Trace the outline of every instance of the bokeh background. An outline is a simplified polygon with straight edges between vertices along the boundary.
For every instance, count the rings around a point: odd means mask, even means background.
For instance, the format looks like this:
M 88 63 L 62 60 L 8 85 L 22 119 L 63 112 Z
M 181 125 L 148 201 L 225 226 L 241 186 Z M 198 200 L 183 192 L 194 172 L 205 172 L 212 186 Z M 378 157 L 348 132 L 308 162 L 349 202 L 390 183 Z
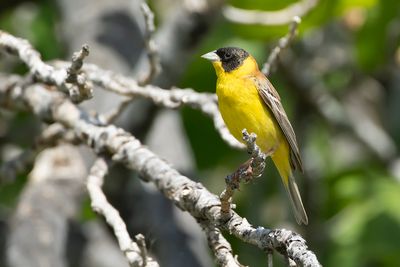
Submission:
M 290 228 L 303 235 L 324 266 L 399 266 L 400 240 L 400 118 L 400 0 L 320 0 L 315 7 L 302 17 L 298 36 L 281 55 L 269 78 L 280 93 L 285 108 L 296 132 L 306 171 L 296 175 L 309 217 L 309 226 L 296 226 L 278 175 L 269 158 L 264 176 L 251 184 L 244 185 L 234 198 L 238 212 L 253 224 L 274 228 Z M 67 59 L 86 42 L 92 47 L 89 61 L 116 72 L 131 76 L 139 75 L 143 63 L 143 18 L 135 1 L 58 0 L 50 1 L 0 0 L 0 29 L 29 40 L 45 60 Z M 186 108 L 176 111 L 164 110 L 138 99 L 116 123 L 128 130 L 190 177 L 204 184 L 212 192 L 219 194 L 224 189 L 224 177 L 246 160 L 247 154 L 230 148 L 221 140 L 210 119 L 198 111 Z M 183 30 L 179 46 L 175 40 L 162 40 L 161 33 L 156 40 L 161 48 L 175 45 L 176 51 L 163 56 L 164 70 L 153 83 L 165 88 L 173 86 L 193 88 L 198 91 L 215 92 L 215 74 L 210 64 L 199 57 L 203 53 L 224 46 L 240 46 L 254 55 L 260 64 L 264 63 L 280 38 L 288 32 L 288 25 L 244 25 L 232 22 L 220 13 L 225 4 L 252 10 L 280 10 L 297 1 L 254 0 L 250 1 L 218 1 L 209 17 L 202 18 L 190 36 Z M 212 260 L 200 228 L 149 186 L 138 181 L 135 175 L 116 166 L 108 177 L 105 189 L 109 198 L 124 218 L 132 234 L 142 232 L 149 241 L 149 247 L 162 266 L 212 266 Z M 77 214 L 68 219 L 68 241 L 65 266 L 115 266 L 119 259 L 121 266 L 126 266 L 107 227 L 91 210 L 87 197 L 83 193 Z M 0 111 L 0 161 L 5 162 L 14 154 L 31 147 L 41 125 L 31 114 Z M 0 183 L 0 266 L 15 266 L 7 260 L 16 209 L 29 179 L 27 169 L 13 180 Z M 181 7 L 186 1 L 198 6 L 206 1 L 155 0 L 148 2 L 155 13 L 158 30 L 172 20 L 186 19 Z M 250 266 L 265 266 L 265 253 L 226 234 L 241 262 Z M 0 54 L 0 71 L 24 74 L 27 70 L 16 59 Z M 116 97 L 110 98 L 104 93 L 95 94 L 95 99 L 86 105 L 99 111 L 106 110 L 120 100 Z M 108 242 L 104 248 L 96 248 L 98 263 L 89 259 L 89 248 L 96 242 L 94 230 L 102 232 L 99 236 Z M 275 256 L 276 266 L 285 266 L 282 257 Z M 108 265 L 101 258 L 116 259 Z

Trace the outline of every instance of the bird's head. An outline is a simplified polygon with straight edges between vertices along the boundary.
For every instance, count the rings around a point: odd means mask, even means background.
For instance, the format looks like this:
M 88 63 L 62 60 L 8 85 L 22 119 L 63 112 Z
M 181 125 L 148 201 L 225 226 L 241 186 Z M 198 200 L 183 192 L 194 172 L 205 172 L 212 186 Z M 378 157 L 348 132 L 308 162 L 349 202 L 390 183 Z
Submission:
M 218 76 L 228 73 L 240 76 L 243 75 L 247 75 L 253 72 L 258 70 L 258 66 L 254 58 L 247 52 L 243 49 L 235 47 L 224 47 L 210 52 L 203 55 L 201 57 L 211 61 L 215 69 Z

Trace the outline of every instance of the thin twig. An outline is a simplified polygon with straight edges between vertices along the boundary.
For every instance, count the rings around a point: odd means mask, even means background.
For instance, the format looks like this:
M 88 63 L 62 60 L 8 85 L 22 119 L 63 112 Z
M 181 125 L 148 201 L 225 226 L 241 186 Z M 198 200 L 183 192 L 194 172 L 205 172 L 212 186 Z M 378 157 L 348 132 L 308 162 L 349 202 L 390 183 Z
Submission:
M 262 68 L 262 73 L 263 71 L 264 75 L 268 77 L 272 68 L 273 68 L 279 55 L 282 51 L 284 49 L 290 44 L 297 34 L 297 30 L 298 26 L 301 22 L 301 21 L 300 17 L 296 16 L 292 18 L 292 21 L 289 26 L 289 31 L 284 37 L 280 38 L 280 39 L 277 46 L 273 49 L 269 56 L 267 60 L 264 64 Z
M 103 215 L 108 223 L 113 229 L 121 250 L 123 251 L 130 265 L 135 267 L 154 266 L 158 266 L 158 264 L 144 252 L 142 248 L 130 238 L 128 231 L 124 222 L 120 216 L 118 211 L 107 201 L 106 197 L 101 188 L 103 184 L 105 175 L 108 173 L 108 164 L 104 158 L 98 158 L 93 165 L 90 171 L 90 173 L 87 179 L 87 188 L 91 201 L 92 209 L 98 213 Z
M 106 113 L 102 115 L 103 120 L 107 123 L 113 123 L 122 113 L 131 102 L 132 101 L 132 97 L 128 97 L 130 98 L 123 99 L 118 105 L 118 106 Z
M 149 69 L 147 73 L 138 83 L 138 85 L 143 86 L 149 84 L 161 71 L 161 67 L 160 58 L 158 52 L 157 46 L 154 40 L 155 27 L 154 18 L 154 14 L 151 10 L 147 3 L 144 0 L 141 4 L 140 8 L 144 17 L 145 24 L 144 37 L 144 41 L 148 59 L 149 63 Z M 129 105 L 133 98 L 133 96 L 131 96 L 126 99 L 122 100 L 118 105 L 118 106 L 107 113 L 103 115 L 104 120 L 109 123 L 113 122 L 126 108 Z
M 73 54 L 72 59 L 71 65 L 67 69 L 67 76 L 65 82 L 73 85 L 69 87 L 69 93 L 70 97 L 73 102 L 78 103 L 93 97 L 93 92 L 92 85 L 87 79 L 85 74 L 80 71 L 83 65 L 83 59 L 89 55 L 89 46 L 86 44 L 82 46 L 80 51 Z
M 141 85 L 145 85 L 150 83 L 157 74 L 161 71 L 161 67 L 160 58 L 158 52 L 157 46 L 154 40 L 155 27 L 154 18 L 154 14 L 151 10 L 147 3 L 144 0 L 141 4 L 141 10 L 143 14 L 145 20 L 145 24 L 144 41 L 147 54 L 150 66 L 149 70 L 147 74 L 139 83 Z
M 302 17 L 305 15 L 317 5 L 318 0 L 303 0 L 290 5 L 283 9 L 275 11 L 248 10 L 247 10 L 231 6 L 226 6 L 223 10 L 223 14 L 226 19 L 232 22 L 243 24 L 256 24 L 268 26 L 289 24 L 294 16 L 298 16 Z

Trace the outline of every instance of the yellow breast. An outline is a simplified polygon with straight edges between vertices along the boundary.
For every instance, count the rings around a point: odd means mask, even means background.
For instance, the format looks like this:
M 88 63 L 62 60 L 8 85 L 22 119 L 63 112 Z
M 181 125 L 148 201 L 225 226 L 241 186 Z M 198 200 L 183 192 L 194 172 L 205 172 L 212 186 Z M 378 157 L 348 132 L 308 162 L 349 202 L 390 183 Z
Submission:
M 235 138 L 242 142 L 242 129 L 247 128 L 248 132 L 257 134 L 257 143 L 264 152 L 273 152 L 277 147 L 282 137 L 281 131 L 275 119 L 259 95 L 258 91 L 252 79 L 238 76 L 228 73 L 218 75 L 217 86 L 216 92 L 218 97 L 219 107 L 222 116 L 229 130 Z

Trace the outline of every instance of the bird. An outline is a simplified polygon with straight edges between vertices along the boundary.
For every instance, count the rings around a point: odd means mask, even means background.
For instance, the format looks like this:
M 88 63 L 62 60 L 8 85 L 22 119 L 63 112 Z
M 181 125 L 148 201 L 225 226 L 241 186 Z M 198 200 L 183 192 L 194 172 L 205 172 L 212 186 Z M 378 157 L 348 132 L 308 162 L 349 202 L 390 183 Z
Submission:
M 242 130 L 244 129 L 257 135 L 256 143 L 266 155 L 271 157 L 280 175 L 291 204 L 297 223 L 307 225 L 308 219 L 293 173 L 296 170 L 304 172 L 301 158 L 295 134 L 281 102 L 281 98 L 272 84 L 260 70 L 254 57 L 242 48 L 234 47 L 223 47 L 205 54 L 200 57 L 211 61 L 217 75 L 216 88 L 219 110 L 226 125 L 231 134 L 239 141 L 243 143 L 242 136 Z

